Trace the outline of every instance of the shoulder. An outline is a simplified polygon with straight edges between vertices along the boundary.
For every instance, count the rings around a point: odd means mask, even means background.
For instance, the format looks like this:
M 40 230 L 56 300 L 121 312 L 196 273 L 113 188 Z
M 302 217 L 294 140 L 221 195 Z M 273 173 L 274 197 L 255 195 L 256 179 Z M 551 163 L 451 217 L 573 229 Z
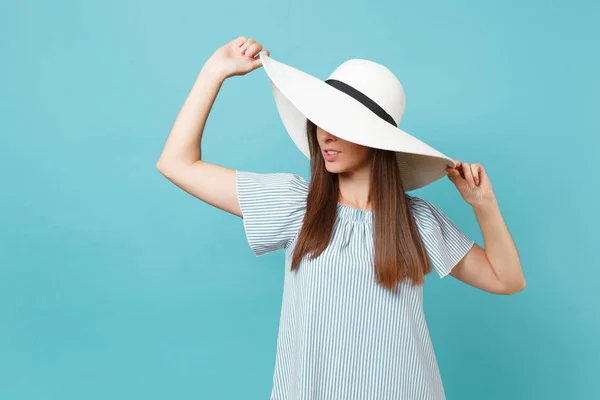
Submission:
M 424 219 L 431 218 L 433 215 L 433 209 L 437 207 L 432 203 L 424 199 L 417 196 L 413 196 L 411 195 L 405 194 L 406 197 L 411 210 L 415 218 Z
M 416 224 L 421 234 L 424 245 L 432 262 L 432 266 L 438 273 L 441 278 L 448 275 L 452 269 L 473 246 L 475 242 L 471 239 L 439 208 L 431 202 L 415 196 L 408 196 L 411 207 Z
M 242 211 L 248 208 L 247 204 L 253 203 L 258 207 L 271 209 L 273 211 L 275 207 L 285 213 L 286 206 L 295 205 L 303 206 L 308 194 L 309 185 L 306 179 L 298 174 L 284 172 L 268 173 L 261 173 L 236 170 L 236 184 L 239 201 L 242 207 Z
M 418 227 L 423 232 L 430 233 L 438 229 L 439 229 L 440 223 L 443 223 L 447 218 L 445 214 L 433 203 L 417 196 L 406 195 L 411 210 Z
M 433 236 L 448 244 L 458 241 L 460 245 L 465 244 L 469 246 L 472 242 L 450 218 L 447 214 L 443 212 L 440 208 L 430 201 L 414 196 L 409 196 L 410 207 L 419 230 L 427 236 Z
M 298 174 L 284 172 L 268 173 L 260 173 L 240 170 L 236 170 L 236 178 L 239 183 L 247 183 L 266 188 L 281 189 L 287 189 L 299 191 L 307 190 L 309 185 L 308 181 L 305 178 Z
M 236 170 L 237 196 L 242 213 L 245 232 L 251 248 L 257 256 L 288 246 L 301 227 L 306 206 L 306 201 L 309 183 L 301 176 L 297 174 L 280 172 L 274 173 L 260 173 Z

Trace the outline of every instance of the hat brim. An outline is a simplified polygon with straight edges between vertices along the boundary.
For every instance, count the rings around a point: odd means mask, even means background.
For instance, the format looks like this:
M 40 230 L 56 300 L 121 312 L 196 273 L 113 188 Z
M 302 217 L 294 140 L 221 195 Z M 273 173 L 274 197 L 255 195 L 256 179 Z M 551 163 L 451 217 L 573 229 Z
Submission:
M 449 166 L 454 167 L 455 163 L 453 159 L 445 155 L 413 136 L 379 117 L 357 100 L 311 75 L 276 60 L 261 52 L 260 56 L 263 67 L 270 79 L 277 108 L 283 123 L 292 140 L 304 155 L 310 159 L 309 143 L 306 133 L 306 119 L 310 120 L 321 128 L 342 139 L 365 146 L 395 151 L 405 191 L 414 190 L 427 185 L 447 175 L 445 168 Z

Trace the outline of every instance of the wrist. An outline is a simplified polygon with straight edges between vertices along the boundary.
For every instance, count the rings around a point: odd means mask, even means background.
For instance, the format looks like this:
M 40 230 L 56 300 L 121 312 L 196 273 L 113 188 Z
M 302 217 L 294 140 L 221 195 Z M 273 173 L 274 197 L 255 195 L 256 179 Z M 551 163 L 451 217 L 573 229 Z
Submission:
M 213 80 L 220 81 L 218 82 L 223 82 L 228 76 L 224 69 L 210 63 L 211 62 L 206 62 L 203 66 L 200 72 L 200 75 L 206 76 Z
M 472 204 L 471 205 L 473 209 L 476 213 L 480 213 L 485 212 L 498 207 L 498 203 L 496 198 L 494 197 L 490 198 L 482 199 Z

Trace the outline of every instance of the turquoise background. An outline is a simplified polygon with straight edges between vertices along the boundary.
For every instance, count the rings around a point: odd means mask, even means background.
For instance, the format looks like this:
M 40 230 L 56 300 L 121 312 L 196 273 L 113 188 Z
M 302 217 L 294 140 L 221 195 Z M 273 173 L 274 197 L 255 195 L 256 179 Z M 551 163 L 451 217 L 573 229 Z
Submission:
M 426 277 L 425 310 L 448 399 L 600 399 L 596 380 L 600 372 L 599 263 L 596 257 L 598 214 L 599 77 L 600 5 L 591 1 L 365 1 L 151 2 L 115 1 L 4 2 L 0 16 L 1 85 L 0 188 L 0 399 L 267 399 L 270 393 L 282 291 L 283 251 L 255 258 L 246 241 L 241 219 L 199 201 L 171 184 L 154 168 L 164 141 L 204 61 L 219 47 L 241 34 L 261 41 L 273 57 L 323 78 L 347 58 L 368 58 L 388 66 L 403 81 L 408 106 L 400 126 L 449 156 L 483 164 L 489 173 L 504 216 L 519 249 L 528 285 L 525 291 L 512 296 L 491 295 L 450 278 Z M 308 162 L 289 139 L 278 116 L 266 74 L 261 70 L 226 81 L 211 113 L 203 139 L 203 159 L 232 168 L 260 172 L 295 172 L 309 177 Z M 436 203 L 471 237 L 483 245 L 475 216 L 446 178 L 413 193 Z

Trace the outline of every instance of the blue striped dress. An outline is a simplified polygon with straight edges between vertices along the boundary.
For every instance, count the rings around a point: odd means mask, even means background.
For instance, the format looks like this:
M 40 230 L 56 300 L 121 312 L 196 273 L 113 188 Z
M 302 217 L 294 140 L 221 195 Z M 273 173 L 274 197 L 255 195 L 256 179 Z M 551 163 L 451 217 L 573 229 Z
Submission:
M 375 282 L 373 267 L 372 212 L 338 204 L 333 237 L 327 249 L 315 260 L 304 259 L 296 272 L 290 269 L 293 250 L 305 213 L 308 182 L 300 175 L 289 173 L 256 173 L 236 170 L 236 187 L 238 200 L 243 214 L 243 226 L 250 247 L 257 257 L 279 249 L 285 249 L 285 275 L 271 400 L 446 399 L 423 310 L 423 286 L 414 286 L 405 281 L 391 292 Z M 408 198 L 434 270 L 443 278 L 474 244 L 441 210 L 426 200 L 405 194 Z

